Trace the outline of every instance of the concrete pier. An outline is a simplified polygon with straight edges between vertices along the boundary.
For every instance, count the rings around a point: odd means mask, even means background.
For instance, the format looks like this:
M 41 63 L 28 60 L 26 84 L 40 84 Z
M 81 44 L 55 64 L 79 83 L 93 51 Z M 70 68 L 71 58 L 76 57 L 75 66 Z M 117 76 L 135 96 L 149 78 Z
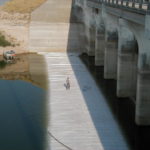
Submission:
M 117 61 L 118 45 L 118 36 L 117 31 L 111 32 L 106 31 L 105 44 L 105 51 L 104 58 L 105 56 L 104 63 L 104 78 L 107 79 L 116 79 L 117 77 Z
M 137 89 L 137 93 L 136 110 L 136 123 L 139 125 L 149 125 L 150 123 L 150 95 L 149 88 L 150 90 L 150 69 L 142 69 L 138 71 L 138 78 Z
M 137 67 L 138 59 L 138 49 L 137 42 L 134 37 L 133 35 L 125 25 L 125 22 L 121 19 L 120 18 L 119 39 L 118 56 L 118 60 L 117 79 L 117 96 L 120 97 L 134 97 L 134 99 L 136 99 L 137 81 L 137 71 L 138 65 Z
M 105 44 L 105 36 L 104 29 L 97 29 L 96 33 L 96 37 L 95 50 L 95 65 L 98 66 L 104 66 L 104 58 Z
M 95 56 L 95 46 L 96 42 L 95 44 L 96 35 L 96 31 L 95 27 L 90 27 L 89 32 L 90 33 L 89 36 L 90 36 L 89 39 L 90 39 L 89 43 L 90 45 L 88 53 L 89 56 Z

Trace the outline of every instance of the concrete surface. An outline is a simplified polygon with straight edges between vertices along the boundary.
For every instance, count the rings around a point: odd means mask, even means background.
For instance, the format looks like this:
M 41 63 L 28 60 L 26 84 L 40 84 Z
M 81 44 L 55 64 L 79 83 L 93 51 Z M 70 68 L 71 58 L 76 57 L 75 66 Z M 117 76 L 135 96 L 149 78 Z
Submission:
M 94 80 L 81 61 L 78 56 L 78 54 L 72 53 L 54 53 L 41 53 L 45 58 L 48 65 L 49 93 L 48 97 L 49 99 L 49 103 L 48 107 L 49 111 L 49 130 L 48 128 L 49 136 L 49 146 L 48 150 L 65 150 L 69 149 L 74 150 L 127 150 L 129 149 L 125 140 L 121 132 L 119 127 L 116 122 L 101 92 L 98 88 Z M 65 85 L 67 76 L 69 77 L 71 86 L 70 90 L 66 90 Z M 50 137 L 51 133 L 54 137 Z M 64 145 L 60 144 L 61 141 Z
M 119 32 L 118 56 L 117 75 L 117 96 L 120 97 L 134 97 L 134 99 L 136 98 L 137 80 L 137 71 L 138 53 L 138 48 L 137 43 L 135 40 L 134 36 L 130 30 L 125 27 L 123 19 L 119 19 L 119 25 L 120 23 Z
M 68 23 L 70 22 L 70 18 L 72 6 L 72 0 L 47 0 L 46 2 L 34 11 L 32 12 L 31 16 L 31 20 L 35 22 L 39 22 L 58 23 L 62 22 L 63 23 Z
M 54 51 L 69 51 L 67 50 L 74 51 L 81 50 L 80 47 L 81 45 L 80 34 L 82 31 L 82 25 L 74 20 L 71 20 L 71 19 L 73 15 L 72 4 L 72 0 L 47 0 L 46 2 L 33 12 L 31 16 L 31 20 L 29 32 L 29 50 L 33 52 L 42 51 L 49 51 L 47 52 Z
M 96 40 L 95 56 L 95 65 L 98 66 L 104 66 L 104 57 L 105 43 L 105 37 L 104 33 L 97 33 Z

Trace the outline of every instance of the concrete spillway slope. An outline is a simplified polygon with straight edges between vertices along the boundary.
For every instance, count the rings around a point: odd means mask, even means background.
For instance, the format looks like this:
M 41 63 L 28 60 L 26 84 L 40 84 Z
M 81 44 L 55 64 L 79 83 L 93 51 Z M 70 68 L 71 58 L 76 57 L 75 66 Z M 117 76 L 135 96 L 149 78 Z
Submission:
M 80 35 L 81 25 L 75 21 L 70 22 L 70 21 L 72 14 L 72 0 L 47 0 L 46 2 L 33 12 L 31 16 L 31 20 L 29 32 L 29 50 L 37 52 L 38 51 L 55 51 L 80 50 Z
M 49 95 L 48 97 L 49 101 L 48 107 L 49 111 L 49 130 L 48 128 L 49 136 L 49 146 L 48 150 L 103 150 L 129 150 L 127 145 L 121 132 L 111 112 L 109 107 L 105 101 L 101 91 L 97 87 L 96 83 L 84 65 L 79 59 L 78 54 L 72 53 L 67 54 L 65 53 L 54 53 L 42 53 L 48 65 Z M 70 82 L 71 86 L 70 90 L 66 90 L 65 85 L 67 75 L 70 77 Z

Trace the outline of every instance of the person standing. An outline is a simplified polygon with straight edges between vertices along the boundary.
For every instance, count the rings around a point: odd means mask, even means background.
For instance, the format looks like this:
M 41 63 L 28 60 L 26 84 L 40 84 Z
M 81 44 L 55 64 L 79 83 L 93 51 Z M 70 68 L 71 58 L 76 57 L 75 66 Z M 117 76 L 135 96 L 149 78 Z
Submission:
M 70 81 L 69 77 L 67 77 L 66 82 L 66 89 L 69 90 L 70 90 Z

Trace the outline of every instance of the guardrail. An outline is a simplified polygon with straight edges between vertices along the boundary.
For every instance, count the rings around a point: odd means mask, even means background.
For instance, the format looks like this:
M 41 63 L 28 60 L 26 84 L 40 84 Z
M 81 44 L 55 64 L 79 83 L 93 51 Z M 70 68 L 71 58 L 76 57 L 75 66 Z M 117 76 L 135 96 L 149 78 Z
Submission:
M 140 12 L 145 14 L 146 13 L 150 14 L 150 0 L 87 0 L 89 1 L 103 4 L 108 5 L 113 7 L 126 8 L 126 9 L 135 11 Z

